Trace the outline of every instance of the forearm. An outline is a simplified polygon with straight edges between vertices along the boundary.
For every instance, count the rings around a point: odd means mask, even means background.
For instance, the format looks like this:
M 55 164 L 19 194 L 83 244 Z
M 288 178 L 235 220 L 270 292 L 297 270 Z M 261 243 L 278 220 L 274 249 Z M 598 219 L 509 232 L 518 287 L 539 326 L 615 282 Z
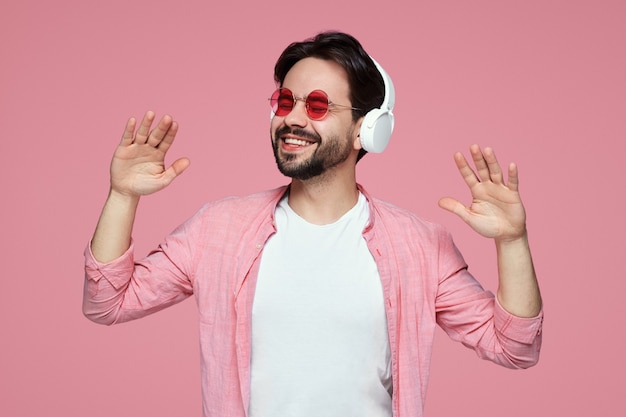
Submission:
M 498 299 L 502 307 L 511 314 L 520 317 L 534 317 L 538 315 L 542 307 L 541 297 L 531 255 L 527 234 L 525 233 L 521 238 L 508 241 L 496 241 L 498 269 L 499 277 Z
M 136 212 L 139 201 L 139 196 L 129 196 L 121 194 L 111 190 L 104 206 L 91 242 L 91 251 L 96 260 L 103 263 L 109 262 L 120 257 L 130 246 L 133 226 Z

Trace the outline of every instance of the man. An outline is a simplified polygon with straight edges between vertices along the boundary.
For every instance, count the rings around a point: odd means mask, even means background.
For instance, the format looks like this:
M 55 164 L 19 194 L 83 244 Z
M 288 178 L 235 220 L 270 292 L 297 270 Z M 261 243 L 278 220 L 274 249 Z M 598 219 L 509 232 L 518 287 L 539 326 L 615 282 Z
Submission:
M 163 189 L 190 164 L 184 157 L 165 169 L 164 158 L 174 139 L 179 125 L 166 115 L 152 128 L 156 116 L 148 111 L 137 129 L 135 120 L 130 118 L 111 164 L 111 189 L 86 255 L 85 314 L 97 323 L 112 324 L 141 317 L 195 295 L 199 307 L 202 365 L 203 407 L 204 416 L 422 416 L 435 324 L 439 325 L 454 339 L 475 350 L 479 356 L 508 367 L 526 368 L 537 363 L 541 340 L 542 306 L 527 239 L 524 208 L 518 193 L 518 177 L 515 165 L 509 166 L 507 183 L 491 148 L 470 147 L 475 173 L 461 154 L 455 154 L 455 161 L 474 198 L 470 208 L 446 197 L 439 206 L 458 215 L 481 235 L 495 239 L 500 281 L 496 299 L 472 277 L 448 234 L 441 228 L 371 196 L 356 181 L 355 168 L 370 134 L 379 139 L 368 118 L 382 103 L 393 104 L 391 81 L 352 36 L 330 31 L 286 48 L 274 68 L 279 89 L 272 95 L 271 141 L 279 170 L 292 179 L 289 186 L 244 197 L 232 197 L 205 205 L 198 213 L 175 230 L 158 249 L 141 261 L 133 262 L 131 232 L 139 197 Z M 376 114 L 386 130 L 393 122 L 389 107 Z M 381 146 L 368 144 L 366 148 L 381 150 Z

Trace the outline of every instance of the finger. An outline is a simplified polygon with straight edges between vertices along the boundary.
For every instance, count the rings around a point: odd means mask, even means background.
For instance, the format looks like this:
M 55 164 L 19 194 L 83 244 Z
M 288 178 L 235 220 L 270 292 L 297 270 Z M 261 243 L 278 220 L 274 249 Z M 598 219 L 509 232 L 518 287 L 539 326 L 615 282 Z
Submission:
M 158 145 L 158 149 L 165 153 L 169 148 L 171 146 L 178 131 L 179 126 L 177 122 L 172 121 L 169 127 L 164 136 Z
M 511 163 L 508 168 L 508 183 L 507 185 L 510 190 L 517 192 L 519 189 L 519 182 L 518 169 L 516 164 L 515 163 Z
M 476 168 L 477 175 L 480 181 L 489 181 L 490 179 L 489 168 L 482 151 L 479 146 L 475 144 L 470 146 L 470 153 L 472 157 L 474 164 Z
M 479 182 L 479 180 L 474 172 L 469 165 L 463 154 L 457 151 L 454 156 L 455 163 L 460 173 L 467 185 L 471 188 Z
M 133 140 L 134 133 L 136 125 L 136 120 L 133 116 L 127 121 L 124 132 L 122 136 L 121 145 L 125 145 L 126 146 L 132 144 Z
M 150 133 L 150 129 L 155 117 L 155 113 L 149 110 L 144 116 L 140 125 L 135 135 L 134 139 L 134 143 L 141 144 L 145 144 Z
M 161 142 L 167 134 L 171 127 L 173 121 L 170 115 L 164 115 L 159 122 L 155 128 L 150 133 L 146 142 L 147 143 L 152 146 L 157 147 Z
M 503 174 L 494 152 L 492 148 L 486 147 L 483 153 L 484 159 L 487 165 L 490 180 L 494 183 L 499 184 L 503 184 Z

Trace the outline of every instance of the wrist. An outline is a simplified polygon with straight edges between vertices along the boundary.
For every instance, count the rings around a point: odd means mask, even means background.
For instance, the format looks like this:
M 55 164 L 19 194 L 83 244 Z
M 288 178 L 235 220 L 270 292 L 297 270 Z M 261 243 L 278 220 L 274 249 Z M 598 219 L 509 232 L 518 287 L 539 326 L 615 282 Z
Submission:
M 134 194 L 130 194 L 122 192 L 111 187 L 109 191 L 108 200 L 112 203 L 118 206 L 137 207 L 140 197 L 141 196 Z
M 521 244 L 528 245 L 528 234 L 526 228 L 518 234 L 513 236 L 502 237 L 498 238 L 497 236 L 494 240 L 497 246 L 516 246 Z

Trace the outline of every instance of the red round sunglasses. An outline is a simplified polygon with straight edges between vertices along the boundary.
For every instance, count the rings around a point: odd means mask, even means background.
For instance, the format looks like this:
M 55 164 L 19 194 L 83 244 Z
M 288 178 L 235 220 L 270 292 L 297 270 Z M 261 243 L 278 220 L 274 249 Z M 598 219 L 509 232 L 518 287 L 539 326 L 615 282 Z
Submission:
M 355 110 L 361 110 L 350 106 L 337 104 L 330 101 L 327 94 L 321 90 L 314 90 L 305 97 L 300 98 L 295 96 L 292 91 L 286 88 L 278 88 L 269 99 L 270 105 L 275 115 L 280 116 L 286 116 L 291 112 L 297 101 L 304 101 L 307 115 L 311 120 L 320 120 L 324 118 L 328 112 L 330 107 L 340 107 Z

